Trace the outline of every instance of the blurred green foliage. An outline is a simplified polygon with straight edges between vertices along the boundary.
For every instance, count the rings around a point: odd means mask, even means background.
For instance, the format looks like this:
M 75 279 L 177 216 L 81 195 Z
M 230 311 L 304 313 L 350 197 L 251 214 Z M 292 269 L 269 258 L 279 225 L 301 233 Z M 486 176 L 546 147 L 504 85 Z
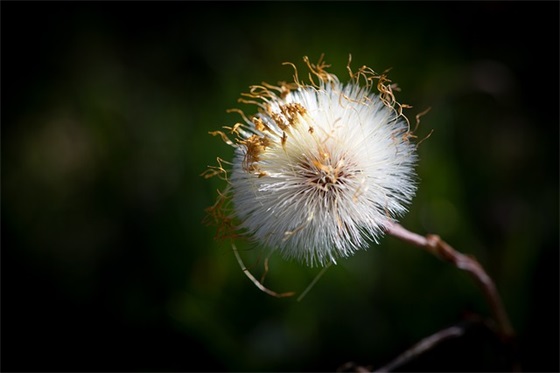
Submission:
M 290 81 L 293 71 L 281 62 L 292 61 L 304 71 L 303 55 L 316 62 L 323 52 L 332 70 L 344 80 L 349 53 L 354 69 L 365 64 L 380 72 L 392 67 L 389 76 L 402 87 L 396 99 L 414 107 L 407 112 L 411 118 L 431 106 L 418 131 L 420 138 L 435 132 L 419 146 L 419 192 L 402 224 L 421 234 L 437 233 L 460 251 L 477 257 L 496 281 L 519 338 L 518 358 L 526 371 L 558 371 L 558 2 L 249 2 L 243 3 L 179 2 L 2 2 L 2 370 L 12 371 L 332 371 L 349 361 L 378 368 L 421 339 L 461 320 L 467 314 L 491 315 L 479 290 L 465 273 L 390 237 L 329 269 L 304 300 L 271 298 L 254 287 L 239 268 L 228 243 L 214 240 L 215 228 L 202 224 L 205 208 L 213 203 L 224 183 L 218 179 L 205 180 L 199 175 L 219 157 L 229 160 L 233 150 L 208 132 L 240 120 L 227 112 L 251 83 Z M 486 371 L 507 369 L 503 352 L 490 335 L 479 331 L 446 343 L 406 368 L 410 370 Z M 301 292 L 320 271 L 272 256 L 266 284 L 274 290 Z M 257 276 L 263 271 L 260 248 L 240 242 L 240 251 Z

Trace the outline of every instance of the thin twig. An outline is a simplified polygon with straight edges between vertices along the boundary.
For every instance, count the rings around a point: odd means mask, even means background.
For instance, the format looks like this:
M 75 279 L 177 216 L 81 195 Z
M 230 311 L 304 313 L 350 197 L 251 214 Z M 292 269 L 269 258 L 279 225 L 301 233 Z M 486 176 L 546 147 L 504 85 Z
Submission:
M 280 298 L 285 297 L 291 297 L 296 293 L 292 292 L 278 293 L 271 290 L 267 288 L 252 275 L 246 267 L 243 262 L 241 258 L 235 245 L 232 242 L 232 248 L 238 262 L 241 268 L 248 278 L 262 291 L 272 296 Z
M 453 264 L 458 268 L 467 271 L 475 280 L 482 289 L 499 329 L 500 335 L 505 342 L 511 342 L 514 336 L 514 332 L 494 282 L 475 258 L 459 253 L 437 235 L 428 235 L 425 237 L 409 231 L 397 223 L 386 224 L 386 229 L 387 233 L 393 236 L 411 244 L 424 249 L 440 258 Z
M 332 262 L 329 262 L 319 273 L 308 286 L 301 294 L 297 299 L 298 302 L 300 302 L 304 297 L 311 289 L 317 282 L 331 265 L 332 265 Z
M 268 288 L 263 285 L 264 281 L 269 269 L 269 257 L 265 258 L 264 265 L 264 272 L 262 276 L 260 281 L 256 279 L 245 265 L 235 245 L 232 242 L 232 251 L 233 251 L 238 263 L 245 274 L 253 283 L 257 288 L 267 294 L 278 298 L 291 297 L 295 295 L 295 292 L 290 292 L 278 293 Z M 315 277 L 313 280 L 298 297 L 297 300 L 299 303 L 305 296 L 314 286 L 332 264 L 330 261 Z
M 381 368 L 374 371 L 375 372 L 388 372 L 404 365 L 421 354 L 429 350 L 445 340 L 461 336 L 465 333 L 465 326 L 461 324 L 458 324 L 439 331 L 425 338 L 404 352 L 395 359 Z

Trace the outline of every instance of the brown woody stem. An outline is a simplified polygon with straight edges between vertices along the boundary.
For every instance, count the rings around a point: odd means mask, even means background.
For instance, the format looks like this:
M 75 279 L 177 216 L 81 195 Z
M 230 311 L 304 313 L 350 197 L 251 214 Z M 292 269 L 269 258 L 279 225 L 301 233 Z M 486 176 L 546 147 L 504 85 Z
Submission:
M 475 280 L 481 288 L 490 307 L 493 313 L 493 316 L 497 324 L 502 338 L 509 342 L 514 336 L 514 332 L 494 282 L 475 258 L 459 253 L 437 235 L 431 235 L 423 236 L 409 231 L 397 223 L 390 223 L 385 226 L 386 232 L 391 235 L 415 246 L 419 247 L 444 260 L 451 263 L 458 268 L 467 271 Z

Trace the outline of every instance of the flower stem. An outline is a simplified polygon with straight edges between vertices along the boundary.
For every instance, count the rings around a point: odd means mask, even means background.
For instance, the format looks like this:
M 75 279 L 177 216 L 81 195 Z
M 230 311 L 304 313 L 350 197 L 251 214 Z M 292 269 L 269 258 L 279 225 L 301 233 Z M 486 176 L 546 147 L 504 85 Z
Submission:
M 458 252 L 438 236 L 434 235 L 421 236 L 406 229 L 397 223 L 389 223 L 385 227 L 387 233 L 395 237 L 413 245 L 419 247 L 440 258 L 451 263 L 458 268 L 467 271 L 475 280 L 481 288 L 492 311 L 494 319 L 498 326 L 500 337 L 506 342 L 511 342 L 515 334 L 494 282 L 481 265 L 474 257 L 468 256 Z

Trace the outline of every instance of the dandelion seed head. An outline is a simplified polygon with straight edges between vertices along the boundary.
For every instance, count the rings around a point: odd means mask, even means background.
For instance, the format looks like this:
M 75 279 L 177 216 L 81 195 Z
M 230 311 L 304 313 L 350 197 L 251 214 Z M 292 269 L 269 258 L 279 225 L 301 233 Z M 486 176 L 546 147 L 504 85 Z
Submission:
M 234 229 L 263 246 L 278 251 L 286 258 L 292 258 L 310 265 L 324 265 L 352 255 L 357 251 L 368 247 L 371 241 L 378 242 L 386 224 L 403 215 L 416 191 L 414 167 L 417 161 L 416 146 L 409 141 L 413 136 L 401 106 L 394 99 L 392 89 L 384 75 L 378 75 L 366 67 L 351 75 L 351 80 L 343 85 L 335 75 L 326 72 L 324 63 L 312 64 L 306 61 L 314 79 L 310 84 L 301 83 L 296 73 L 292 84 L 254 86 L 240 101 L 256 105 L 257 113 L 249 118 L 242 113 L 243 122 L 226 129 L 237 138 L 232 143 L 235 149 L 231 172 L 228 179 L 228 192 L 220 195 L 231 204 L 231 219 L 236 219 L 237 224 Z M 378 93 L 373 92 L 373 81 L 377 81 Z

